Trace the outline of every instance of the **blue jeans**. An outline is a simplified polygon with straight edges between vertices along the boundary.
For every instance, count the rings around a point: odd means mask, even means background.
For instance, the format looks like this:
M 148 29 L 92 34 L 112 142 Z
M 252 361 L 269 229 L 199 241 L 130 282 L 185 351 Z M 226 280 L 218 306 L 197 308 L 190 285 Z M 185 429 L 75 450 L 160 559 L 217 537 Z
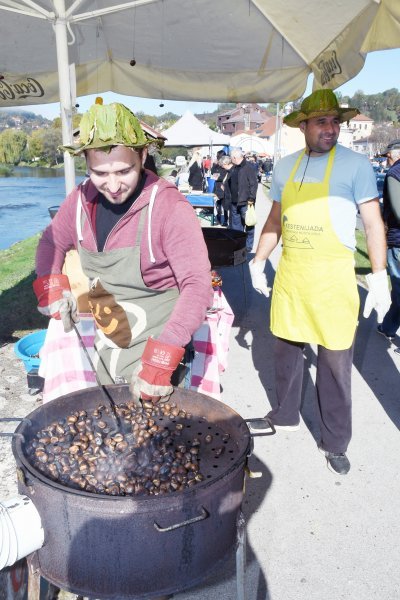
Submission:
M 382 329 L 386 335 L 394 336 L 400 326 L 400 247 L 394 247 L 392 248 L 388 248 L 387 255 L 388 269 L 390 277 L 392 289 L 391 292 L 391 300 L 392 300 L 390 308 L 388 312 L 385 316 L 382 323 Z
M 255 227 L 253 226 L 249 227 L 245 225 L 245 217 L 247 210 L 247 204 L 243 205 L 231 204 L 230 207 L 229 220 L 229 224 L 230 228 L 240 231 L 244 231 L 247 233 L 246 244 L 247 252 L 251 252 L 253 247 L 254 239 Z

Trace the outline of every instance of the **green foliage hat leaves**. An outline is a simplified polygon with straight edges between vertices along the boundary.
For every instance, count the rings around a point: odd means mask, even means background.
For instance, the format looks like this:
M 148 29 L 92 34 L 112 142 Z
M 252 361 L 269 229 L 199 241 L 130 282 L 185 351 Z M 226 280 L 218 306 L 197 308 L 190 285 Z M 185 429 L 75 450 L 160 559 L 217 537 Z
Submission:
M 76 143 L 70 146 L 62 146 L 62 149 L 67 151 L 73 155 L 77 155 L 88 149 L 100 149 L 108 153 L 113 146 L 120 145 L 135 148 L 141 148 L 157 142 L 146 134 L 143 130 L 137 117 L 125 105 L 118 103 L 114 103 L 107 105 L 103 105 L 101 98 L 97 98 L 96 101 L 82 117 L 80 122 L 79 131 Z
M 300 123 L 314 117 L 327 116 L 337 116 L 341 122 L 349 121 L 361 112 L 356 108 L 344 108 L 340 107 L 335 94 L 331 89 L 320 89 L 315 91 L 310 95 L 304 99 L 299 110 L 294 111 L 288 115 L 284 117 L 283 122 L 290 127 L 299 127 Z

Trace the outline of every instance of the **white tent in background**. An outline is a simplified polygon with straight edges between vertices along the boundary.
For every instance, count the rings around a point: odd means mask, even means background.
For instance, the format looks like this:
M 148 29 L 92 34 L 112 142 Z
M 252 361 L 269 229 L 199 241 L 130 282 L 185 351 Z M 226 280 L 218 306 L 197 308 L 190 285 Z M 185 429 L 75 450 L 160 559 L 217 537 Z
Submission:
M 241 148 L 244 152 L 259 153 L 264 153 L 268 155 L 273 156 L 274 152 L 274 143 L 273 139 L 268 139 L 262 138 L 245 132 L 241 132 L 236 135 L 231 137 L 230 144 L 233 147 L 237 147 Z
M 163 131 L 162 135 L 167 138 L 165 144 L 166 147 L 171 146 L 198 147 L 196 146 L 222 146 L 230 144 L 230 136 L 216 132 L 211 129 L 194 116 L 190 111 L 186 111 L 181 118 L 168 129 Z

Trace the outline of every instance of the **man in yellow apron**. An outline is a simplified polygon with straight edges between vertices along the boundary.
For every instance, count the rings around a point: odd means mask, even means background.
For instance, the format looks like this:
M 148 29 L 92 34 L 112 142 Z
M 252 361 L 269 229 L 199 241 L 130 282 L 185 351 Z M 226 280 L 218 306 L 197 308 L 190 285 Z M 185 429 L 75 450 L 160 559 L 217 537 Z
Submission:
M 366 157 L 337 144 L 341 123 L 352 119 L 360 111 L 350 108 L 341 108 L 332 89 L 316 90 L 303 101 L 300 109 L 286 116 L 283 121 L 290 127 L 299 127 L 305 137 L 306 149 L 281 159 L 275 167 L 271 187 L 272 209 L 262 231 L 254 260 L 249 263 L 253 287 L 268 297 L 270 291 L 264 271 L 266 261 L 282 236 L 283 251 L 274 281 L 271 309 L 271 330 L 276 337 L 275 360 L 277 405 L 265 418 L 278 429 L 295 430 L 299 428 L 305 343 L 316 344 L 318 348 L 316 385 L 319 421 L 321 433 L 320 450 L 325 454 L 328 466 L 334 473 L 347 474 L 351 466 L 346 453 L 351 437 L 351 375 L 354 339 L 358 319 L 359 301 L 354 268 L 355 233 L 356 217 L 359 210 L 364 225 L 372 271 L 367 277 L 369 289 L 364 312 L 366 318 L 375 307 L 380 322 L 391 304 L 386 269 L 386 248 L 384 226 L 381 218 L 375 178 L 372 167 Z

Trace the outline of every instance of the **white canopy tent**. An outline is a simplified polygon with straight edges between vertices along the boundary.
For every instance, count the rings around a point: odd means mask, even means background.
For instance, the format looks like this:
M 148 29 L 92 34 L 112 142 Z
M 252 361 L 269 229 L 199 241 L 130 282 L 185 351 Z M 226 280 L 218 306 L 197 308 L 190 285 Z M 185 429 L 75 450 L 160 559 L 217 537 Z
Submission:
M 315 86 L 335 88 L 356 75 L 363 67 L 366 51 L 400 47 L 400 0 L 285 0 L 285 4 L 272 0 L 131 0 L 122 3 L 118 0 L 0 0 L 0 107 L 46 103 L 60 100 L 64 144 L 72 142 L 72 118 L 76 97 L 108 91 L 136 96 L 182 100 L 265 102 L 289 101 L 299 98 L 305 90 L 309 73 L 313 73 Z M 74 183 L 73 160 L 65 155 L 67 191 Z
M 230 144 L 230 136 L 216 132 L 203 123 L 189 111 L 186 111 L 182 117 L 168 129 L 163 131 L 162 135 L 166 137 L 165 146 L 182 146 L 186 147 L 205 146 L 222 146 Z
M 274 154 L 274 142 L 270 140 L 263 138 L 259 137 L 255 135 L 246 134 L 246 132 L 243 132 L 231 137 L 231 146 L 241 148 L 244 152 L 259 153 L 263 153 L 273 157 Z

